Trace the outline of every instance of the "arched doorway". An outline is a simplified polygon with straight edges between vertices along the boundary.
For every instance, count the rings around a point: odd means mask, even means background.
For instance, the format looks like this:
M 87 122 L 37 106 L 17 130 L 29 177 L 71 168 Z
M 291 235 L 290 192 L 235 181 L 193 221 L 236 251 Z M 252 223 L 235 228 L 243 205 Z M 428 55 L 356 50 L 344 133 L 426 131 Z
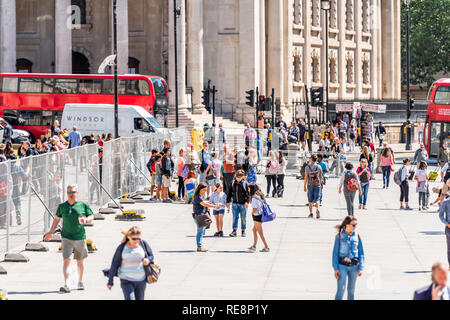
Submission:
M 74 51 L 72 51 L 72 73 L 75 74 L 89 74 L 90 72 L 90 66 L 89 61 L 84 54 Z

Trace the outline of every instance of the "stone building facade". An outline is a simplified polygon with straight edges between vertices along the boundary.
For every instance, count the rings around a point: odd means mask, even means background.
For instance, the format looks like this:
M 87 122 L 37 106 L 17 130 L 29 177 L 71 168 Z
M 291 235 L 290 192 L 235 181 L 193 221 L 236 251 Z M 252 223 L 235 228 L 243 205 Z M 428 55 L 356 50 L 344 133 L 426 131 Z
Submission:
M 401 92 L 400 49 L 400 0 L 332 0 L 329 15 L 329 59 L 325 62 L 325 11 L 321 10 L 320 0 L 176 0 L 180 15 L 177 19 L 179 105 L 186 108 L 188 104 L 201 109 L 201 91 L 209 80 L 216 85 L 218 99 L 234 105 L 245 106 L 245 91 L 257 87 L 262 94 L 270 94 L 272 87 L 285 107 L 291 106 L 293 101 L 304 100 L 304 85 L 311 87 L 325 86 L 326 69 L 329 73 L 329 100 L 365 100 L 400 99 Z M 0 72 L 95 73 L 104 58 L 112 53 L 112 0 L 0 0 Z M 171 90 L 169 104 L 174 105 L 174 19 L 173 0 L 118 0 L 118 27 L 119 73 L 135 73 L 159 75 L 167 79 Z M 184 94 L 189 86 L 193 95 Z

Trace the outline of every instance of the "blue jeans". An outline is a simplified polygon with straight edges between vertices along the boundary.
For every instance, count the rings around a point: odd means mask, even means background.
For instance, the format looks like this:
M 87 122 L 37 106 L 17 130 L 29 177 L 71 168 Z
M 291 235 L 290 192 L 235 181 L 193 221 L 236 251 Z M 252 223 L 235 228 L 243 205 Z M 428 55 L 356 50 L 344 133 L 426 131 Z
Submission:
M 390 167 L 391 166 L 382 166 L 383 180 L 383 185 L 386 185 L 384 186 L 389 187 L 390 177 L 391 172 Z
M 307 192 L 308 202 L 311 203 L 315 203 L 320 201 L 321 197 L 321 192 L 322 190 L 320 185 L 318 186 L 312 186 L 308 185 L 307 188 Z
M 194 221 L 197 227 L 197 231 L 196 238 L 197 246 L 198 248 L 202 247 L 202 241 L 204 233 L 206 229 L 205 227 L 198 227 L 196 223 L 196 222 L 195 218 Z
M 122 279 L 121 280 L 121 287 L 126 301 L 127 300 L 144 300 L 146 285 L 146 280 L 134 282 L 136 281 L 130 281 Z
M 367 201 L 368 193 L 370 184 L 368 183 L 361 183 L 361 189 L 362 193 L 363 194 L 359 195 L 359 203 L 365 205 L 366 205 Z
M 241 230 L 244 231 L 246 230 L 246 216 L 247 210 L 244 206 L 244 204 L 240 204 L 234 203 L 232 204 L 233 220 L 233 230 L 237 230 L 238 226 L 239 216 L 240 214 L 241 222 Z
M 354 295 L 357 277 L 358 275 L 358 266 L 354 266 L 350 267 L 339 264 L 338 266 L 340 274 L 340 278 L 337 282 L 337 292 L 334 300 L 342 300 L 344 295 L 347 283 L 347 277 L 348 281 L 347 292 L 348 292 L 347 297 L 348 300 L 354 300 Z

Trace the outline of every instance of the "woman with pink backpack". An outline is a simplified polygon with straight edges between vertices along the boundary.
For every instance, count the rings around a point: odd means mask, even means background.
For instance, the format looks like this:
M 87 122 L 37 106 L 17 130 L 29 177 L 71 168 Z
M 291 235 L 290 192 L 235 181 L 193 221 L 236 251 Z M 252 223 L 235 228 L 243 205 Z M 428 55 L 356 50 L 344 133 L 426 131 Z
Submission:
M 266 197 L 269 197 L 270 191 L 271 183 L 273 184 L 273 188 L 272 197 L 276 197 L 277 185 L 277 177 L 279 170 L 280 166 L 279 162 L 276 158 L 274 151 L 270 151 L 269 154 L 269 158 L 266 166 L 266 170 L 265 174 L 267 182 L 267 193 Z
M 345 164 L 345 171 L 340 180 L 339 187 L 339 194 L 341 194 L 343 188 L 344 195 L 347 205 L 347 209 L 348 215 L 353 216 L 354 214 L 354 206 L 353 204 L 356 193 L 358 190 L 361 197 L 362 193 L 361 186 L 358 177 L 356 173 L 352 171 L 354 165 L 349 162 Z

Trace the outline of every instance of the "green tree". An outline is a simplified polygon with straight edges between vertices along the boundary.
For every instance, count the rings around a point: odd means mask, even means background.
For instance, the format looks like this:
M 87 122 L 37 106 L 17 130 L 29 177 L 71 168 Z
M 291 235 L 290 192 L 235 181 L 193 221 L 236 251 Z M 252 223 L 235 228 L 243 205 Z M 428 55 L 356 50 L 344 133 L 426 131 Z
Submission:
M 450 0 L 410 0 L 410 84 L 421 84 L 425 83 L 431 85 L 434 81 L 437 74 L 442 72 L 446 73 L 450 73 Z M 406 6 L 402 0 L 402 23 L 401 27 L 402 33 L 402 62 L 403 84 L 406 84 Z

